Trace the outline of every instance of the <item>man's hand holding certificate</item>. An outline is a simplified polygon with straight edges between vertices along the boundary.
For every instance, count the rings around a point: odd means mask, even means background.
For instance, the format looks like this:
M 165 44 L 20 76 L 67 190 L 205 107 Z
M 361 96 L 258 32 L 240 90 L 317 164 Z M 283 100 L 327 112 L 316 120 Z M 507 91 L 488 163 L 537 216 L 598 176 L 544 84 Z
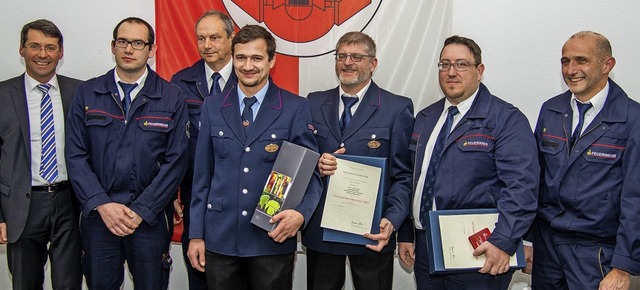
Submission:
M 327 196 L 321 224 L 321 227 L 360 235 L 370 232 L 377 198 L 381 172 L 381 168 L 342 159 L 336 159 L 338 165 L 330 179 L 327 191 Z

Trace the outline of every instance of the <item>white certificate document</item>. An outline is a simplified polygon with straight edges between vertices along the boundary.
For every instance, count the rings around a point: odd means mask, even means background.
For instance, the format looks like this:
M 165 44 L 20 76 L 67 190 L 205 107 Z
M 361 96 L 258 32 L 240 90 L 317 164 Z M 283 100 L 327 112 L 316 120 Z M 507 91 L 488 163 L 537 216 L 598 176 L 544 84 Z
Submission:
M 338 165 L 335 172 L 329 179 L 326 200 L 321 222 L 321 227 L 360 235 L 370 232 L 373 220 L 381 175 L 381 168 L 337 158 Z
M 440 234 L 442 242 L 442 250 L 445 269 L 472 268 L 476 267 L 480 268 L 483 266 L 486 259 L 484 255 L 476 257 L 472 254 L 474 250 L 469 240 L 469 237 L 487 227 L 492 233 L 498 218 L 498 213 L 489 213 L 487 214 L 473 214 L 451 215 L 441 215 L 438 217 L 440 225 Z M 510 266 L 517 266 L 517 253 L 510 257 Z

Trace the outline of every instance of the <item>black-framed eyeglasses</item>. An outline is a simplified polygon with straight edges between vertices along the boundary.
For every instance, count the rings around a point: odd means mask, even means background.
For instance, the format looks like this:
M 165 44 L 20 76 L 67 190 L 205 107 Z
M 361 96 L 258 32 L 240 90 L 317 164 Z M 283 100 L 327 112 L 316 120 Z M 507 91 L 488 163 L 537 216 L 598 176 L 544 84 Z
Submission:
M 143 40 L 134 40 L 130 41 L 126 39 L 120 38 L 119 38 L 115 40 L 114 41 L 115 46 L 122 48 L 126 48 L 130 43 L 132 47 L 132 48 L 136 50 L 141 50 L 145 48 L 146 46 L 150 44 L 150 43 L 142 41 Z
M 336 53 L 335 56 L 335 60 L 338 61 L 345 61 L 347 58 L 348 56 L 354 62 L 358 62 L 362 61 L 365 57 L 369 57 L 372 58 L 376 56 L 357 54 L 352 54 Z
M 439 70 L 444 72 L 449 70 L 452 66 L 456 71 L 462 72 L 468 70 L 470 66 L 474 66 L 479 65 L 475 63 L 471 63 L 465 60 L 459 60 L 452 63 L 448 61 L 444 61 L 437 64 Z

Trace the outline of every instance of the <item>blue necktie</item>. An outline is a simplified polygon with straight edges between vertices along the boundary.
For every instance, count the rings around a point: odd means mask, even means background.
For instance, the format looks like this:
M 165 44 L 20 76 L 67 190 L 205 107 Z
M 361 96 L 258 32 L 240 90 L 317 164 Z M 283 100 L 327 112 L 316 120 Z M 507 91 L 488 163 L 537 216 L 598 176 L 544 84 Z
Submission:
M 356 104 L 359 100 L 359 98 L 357 97 L 352 97 L 345 94 L 345 95 L 340 96 L 344 104 L 344 109 L 340 122 L 340 127 L 343 132 L 350 122 L 351 118 L 353 117 L 352 114 L 351 110 L 352 106 Z
M 422 192 L 422 196 L 420 208 L 420 221 L 424 229 L 426 229 L 425 221 L 426 215 L 430 208 L 434 195 L 434 189 L 437 169 L 449 134 L 453 123 L 454 116 L 460 112 L 455 106 L 448 107 L 448 112 L 446 120 L 441 129 L 437 137 L 430 159 Z
M 245 130 L 245 136 L 248 131 L 248 127 L 253 123 L 253 114 L 252 105 L 258 101 L 255 97 L 245 97 L 243 100 L 245 106 L 242 113 L 242 123 Z
M 42 140 L 41 155 L 41 160 L 39 172 L 40 176 L 41 176 L 50 183 L 54 183 L 58 176 L 56 146 L 55 133 L 52 101 L 49 92 L 51 85 L 49 84 L 40 84 L 36 87 L 43 93 L 40 106 L 41 116 L 41 136 Z
M 220 80 L 221 76 L 218 72 L 215 72 L 212 76 L 213 82 L 210 88 L 210 91 L 209 96 L 220 93 L 221 91 L 219 83 L 219 78 Z
M 137 87 L 137 83 L 131 84 L 126 83 L 122 82 L 118 82 L 121 87 L 122 88 L 125 95 L 122 100 L 122 105 L 124 113 L 124 116 L 127 117 L 128 115 L 128 111 L 130 107 L 131 103 L 131 93 L 134 88 Z
M 584 118 L 587 111 L 592 107 L 591 103 L 584 104 L 579 102 L 576 102 L 579 114 L 578 123 L 571 137 L 570 146 L 573 147 L 575 143 L 576 140 L 580 137 L 584 123 Z

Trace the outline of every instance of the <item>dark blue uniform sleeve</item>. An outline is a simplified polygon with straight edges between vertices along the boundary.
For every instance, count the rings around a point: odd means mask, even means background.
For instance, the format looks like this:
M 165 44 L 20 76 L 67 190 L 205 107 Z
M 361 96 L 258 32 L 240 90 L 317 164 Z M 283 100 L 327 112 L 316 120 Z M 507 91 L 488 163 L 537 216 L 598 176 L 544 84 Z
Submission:
M 172 117 L 175 125 L 167 137 L 167 146 L 163 157 L 160 161 L 160 168 L 158 173 L 148 187 L 133 201 L 129 207 L 151 225 L 155 224 L 157 216 L 161 213 L 174 197 L 180 183 L 186 171 L 188 164 L 188 138 L 186 134 L 186 129 L 189 118 L 183 91 L 172 85 L 172 90 L 167 90 L 162 94 L 177 94 L 177 98 L 171 95 L 175 99 L 176 109 Z
M 494 245 L 510 255 L 514 254 L 523 237 L 528 230 L 536 214 L 540 169 L 537 152 L 537 146 L 526 116 L 513 107 L 508 111 L 503 112 L 501 117 L 496 122 L 495 126 L 499 128 L 495 142 L 495 161 L 499 180 L 503 182 L 505 186 L 500 190 L 497 202 L 497 208 L 499 212 L 499 217 L 495 228 L 488 240 Z
M 310 105 L 308 100 L 304 99 L 299 105 L 295 114 L 295 119 L 292 125 L 290 136 L 290 141 L 295 144 L 305 147 L 318 153 L 318 147 L 314 135 L 307 125 L 312 123 Z M 322 193 L 322 182 L 317 167 L 308 185 L 304 196 L 301 202 L 296 208 L 295 210 L 301 213 L 304 218 L 304 223 L 303 227 L 305 227 L 310 219 L 318 204 Z
M 65 155 L 68 174 L 76 195 L 82 207 L 82 212 L 85 217 L 88 217 L 89 213 L 98 206 L 112 201 L 103 188 L 91 166 L 90 162 L 90 143 L 87 135 L 85 119 L 84 89 L 88 90 L 85 85 L 81 85 L 76 89 L 67 119 L 65 145 Z
M 389 190 L 386 201 L 386 209 L 384 215 L 393 225 L 394 229 L 398 229 L 411 211 L 411 195 L 412 181 L 411 156 L 409 149 L 409 144 L 414 122 L 413 105 L 411 99 L 406 99 L 393 124 L 389 157 L 389 175 L 391 184 Z
M 640 146 L 640 128 L 634 126 L 628 130 L 630 132 L 625 151 L 622 158 L 622 164 L 623 170 L 622 191 L 620 197 L 620 224 L 617 231 L 615 248 L 611 263 L 611 267 L 620 269 L 635 275 L 640 275 Z
M 205 230 L 204 225 L 204 219 L 207 201 L 207 197 L 211 189 L 210 186 L 214 171 L 214 165 L 215 159 L 213 155 L 214 150 L 210 133 L 211 129 L 209 123 L 209 111 L 207 108 L 211 102 L 204 102 L 201 108 L 200 124 L 191 124 L 200 127 L 200 132 L 199 136 L 204 136 L 197 139 L 197 143 L 194 161 L 194 172 L 191 201 L 190 206 L 190 216 L 189 239 L 203 239 Z

